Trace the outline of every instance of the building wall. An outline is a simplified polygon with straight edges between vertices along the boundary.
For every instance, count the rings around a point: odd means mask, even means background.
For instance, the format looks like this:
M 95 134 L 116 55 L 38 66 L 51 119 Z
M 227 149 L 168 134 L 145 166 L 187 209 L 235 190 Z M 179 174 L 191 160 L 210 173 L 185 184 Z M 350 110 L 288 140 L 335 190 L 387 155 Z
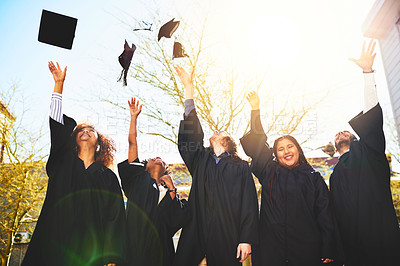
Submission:
M 393 111 L 398 136 L 400 136 L 400 25 L 399 21 L 400 17 L 400 0 L 376 0 L 365 20 L 362 26 L 363 35 L 368 38 L 373 38 L 378 40 L 380 45 L 383 64 Z
M 393 111 L 394 119 L 395 119 L 398 136 L 400 136 L 400 26 L 398 21 L 395 25 L 394 23 L 391 28 L 383 38 L 379 40 L 380 45 L 381 49 L 382 59 L 386 77 Z

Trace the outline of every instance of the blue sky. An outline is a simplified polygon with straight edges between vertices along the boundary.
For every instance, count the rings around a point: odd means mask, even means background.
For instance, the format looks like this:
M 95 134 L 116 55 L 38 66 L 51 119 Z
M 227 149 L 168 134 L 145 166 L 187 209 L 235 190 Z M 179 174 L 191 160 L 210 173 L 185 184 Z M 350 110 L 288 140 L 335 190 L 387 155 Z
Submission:
M 180 16 L 189 24 L 196 28 L 207 15 L 210 30 L 206 42 L 212 43 L 210 53 L 215 57 L 219 71 L 226 71 L 233 66 L 244 73 L 264 68 L 263 63 L 281 58 L 287 64 L 278 69 L 272 68 L 270 78 L 265 89 L 285 87 L 294 82 L 304 83 L 311 93 L 331 89 L 329 100 L 316 110 L 318 131 L 312 144 L 317 147 L 327 143 L 339 129 L 349 129 L 347 122 L 361 110 L 363 81 L 359 69 L 346 59 L 358 56 L 363 38 L 361 30 L 362 23 L 375 0 L 339 0 L 269 1 L 205 0 L 201 1 L 187 0 L 149 1 L 107 0 L 55 1 L 1 0 L 0 5 L 0 30 L 2 37 L 0 43 L 0 90 L 4 91 L 17 84 L 19 93 L 25 98 L 25 106 L 30 109 L 24 116 L 24 124 L 33 129 L 43 127 L 47 133 L 48 110 L 53 81 L 47 67 L 47 60 L 59 61 L 62 67 L 69 65 L 64 92 L 64 112 L 78 120 L 90 119 L 102 129 L 107 129 L 103 117 L 91 113 L 89 109 L 108 109 L 97 99 L 96 90 L 102 93 L 119 94 L 123 89 L 120 83 L 115 82 L 121 69 L 117 59 L 123 48 L 124 39 L 134 43 L 139 36 L 130 30 L 134 20 L 149 20 L 152 10 L 158 10 L 161 21 Z M 78 18 L 76 34 L 72 51 L 37 42 L 37 37 L 42 9 Z M 386 107 L 384 111 L 390 116 L 391 111 L 378 50 L 375 66 L 379 97 Z M 180 161 L 177 151 L 167 143 L 154 150 L 170 157 L 171 162 Z M 296 53 L 290 55 L 280 50 L 281 43 L 299 42 L 285 51 L 294 49 Z M 113 136 L 121 146 L 125 146 L 126 132 L 117 132 Z M 13 111 L 18 115 L 23 106 L 16 105 Z M 287 39 L 278 34 L 285 31 L 292 38 Z M 120 153 L 117 157 L 120 161 L 126 156 Z M 152 32 L 144 33 L 157 35 L 158 28 Z M 354 91 L 349 92 L 349 86 L 355 86 Z M 148 137 L 141 135 L 142 140 L 149 141 Z M 270 46 L 272 39 L 278 46 Z M 163 139 L 157 139 L 156 143 L 163 143 Z M 322 156 L 311 152 L 309 156 Z M 148 157 L 149 153 L 144 152 L 142 157 Z M 87 96 L 86 91 L 90 91 L 92 95 Z M 224 63 L 218 66 L 218 60 Z M 239 29 L 243 34 L 236 34 Z

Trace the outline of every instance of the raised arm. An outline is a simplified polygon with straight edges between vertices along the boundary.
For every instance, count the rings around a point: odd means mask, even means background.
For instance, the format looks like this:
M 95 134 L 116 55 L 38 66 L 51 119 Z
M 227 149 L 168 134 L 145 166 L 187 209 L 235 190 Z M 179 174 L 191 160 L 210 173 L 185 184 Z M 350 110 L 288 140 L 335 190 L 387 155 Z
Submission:
M 190 171 L 192 171 L 197 157 L 202 150 L 203 152 L 204 148 L 203 142 L 204 134 L 201 125 L 196 112 L 193 97 L 193 70 L 190 75 L 180 66 L 175 66 L 176 70 L 179 77 L 184 87 L 185 93 L 185 104 L 184 119 L 180 123 L 178 137 L 178 148 L 182 158 Z
M 378 104 L 378 100 L 373 71 L 372 67 L 373 67 L 374 60 L 376 55 L 375 51 L 374 51 L 376 43 L 374 40 L 370 40 L 367 49 L 365 40 L 363 43 L 361 54 L 359 59 L 350 58 L 350 60 L 357 64 L 363 71 L 364 75 L 364 106 L 363 113 L 366 113 Z
M 130 163 L 137 159 L 138 158 L 138 154 L 137 135 L 137 118 L 141 112 L 142 106 L 143 105 L 139 105 L 139 101 L 135 98 L 131 98 L 131 100 L 128 100 L 128 104 L 130 109 L 130 115 L 131 117 L 129 130 L 128 137 L 129 148 L 128 149 L 128 162 Z
M 250 92 L 246 98 L 248 100 L 251 107 L 251 128 L 250 132 L 246 133 L 240 140 L 242 146 L 245 152 L 248 156 L 252 158 L 251 170 L 261 182 L 265 175 L 265 170 L 268 164 L 272 161 L 273 157 L 273 151 L 269 147 L 267 143 L 267 137 L 263 129 L 260 118 L 260 113 L 259 104 L 260 102 L 258 94 L 255 92 Z
M 66 75 L 67 67 L 62 71 L 58 63 L 54 64 L 51 60 L 48 64 L 49 69 L 52 75 L 55 82 L 54 88 L 51 100 L 50 109 L 50 120 L 49 118 L 50 128 L 51 146 L 49 159 L 46 167 L 48 175 L 50 178 L 54 175 L 52 174 L 58 169 L 54 163 L 58 161 L 59 156 L 62 156 L 71 149 L 70 137 L 72 132 L 76 125 L 76 122 L 71 118 L 63 115 L 62 108 L 62 97 L 63 87 Z

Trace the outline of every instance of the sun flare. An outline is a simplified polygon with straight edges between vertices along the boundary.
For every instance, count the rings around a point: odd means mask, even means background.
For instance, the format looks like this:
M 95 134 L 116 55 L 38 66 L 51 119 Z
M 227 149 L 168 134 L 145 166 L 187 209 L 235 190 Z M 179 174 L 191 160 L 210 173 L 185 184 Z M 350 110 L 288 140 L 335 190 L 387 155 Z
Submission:
M 301 50 L 301 35 L 299 30 L 295 24 L 287 18 L 280 16 L 263 16 L 250 26 L 247 37 L 248 45 L 255 55 L 257 60 L 256 60 L 260 67 L 278 70 L 281 70 L 291 66 L 298 56 Z

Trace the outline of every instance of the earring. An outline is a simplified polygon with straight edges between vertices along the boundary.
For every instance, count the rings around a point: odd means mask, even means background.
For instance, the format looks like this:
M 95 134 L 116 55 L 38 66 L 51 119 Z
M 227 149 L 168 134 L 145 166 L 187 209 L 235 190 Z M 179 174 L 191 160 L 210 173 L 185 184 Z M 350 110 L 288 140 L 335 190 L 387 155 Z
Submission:
M 98 145 L 96 149 L 96 152 L 99 152 L 100 150 L 100 145 Z

